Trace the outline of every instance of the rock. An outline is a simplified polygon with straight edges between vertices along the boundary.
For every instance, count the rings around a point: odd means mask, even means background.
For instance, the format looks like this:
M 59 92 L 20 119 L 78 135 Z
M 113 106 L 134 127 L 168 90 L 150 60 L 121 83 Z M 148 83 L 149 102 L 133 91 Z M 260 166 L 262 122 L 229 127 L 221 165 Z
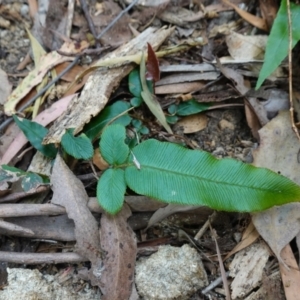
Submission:
M 224 119 L 222 119 L 219 123 L 219 125 L 218 125 L 221 130 L 223 130 L 227 128 L 232 130 L 236 129 L 235 128 L 234 124 Z
M 196 250 L 188 245 L 184 245 L 181 248 L 169 246 L 161 246 L 157 252 L 149 257 L 138 260 L 136 266 L 136 284 L 139 295 L 143 297 L 146 300 L 158 300 L 162 299 L 166 300 L 170 299 L 171 300 L 178 299 L 182 300 L 187 299 L 199 289 L 202 288 L 208 284 L 207 275 L 204 269 L 200 255 L 198 254 Z
M 33 270 L 27 269 L 7 268 L 8 276 L 8 285 L 3 288 L 0 292 L 0 300 L 20 299 L 33 300 L 37 299 L 42 300 L 62 299 L 83 300 L 93 300 L 100 299 L 100 294 L 91 289 L 87 291 L 83 290 L 79 293 L 74 291 L 69 288 L 62 286 L 56 281 L 54 276 L 50 275 L 44 275 L 40 273 L 37 269 Z

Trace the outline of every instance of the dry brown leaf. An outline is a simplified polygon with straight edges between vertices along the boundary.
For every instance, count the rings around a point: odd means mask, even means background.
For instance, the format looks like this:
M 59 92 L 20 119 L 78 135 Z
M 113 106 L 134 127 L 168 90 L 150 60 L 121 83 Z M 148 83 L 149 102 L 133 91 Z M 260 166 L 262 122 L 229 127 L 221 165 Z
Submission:
M 9 81 L 8 78 L 7 74 L 1 69 L 0 70 L 0 104 L 3 105 L 6 101 L 12 90 L 12 86 Z
M 91 76 L 89 78 L 81 94 L 80 99 L 69 106 L 64 116 L 51 127 L 48 134 L 44 140 L 44 144 L 53 143 L 59 143 L 61 138 L 64 133 L 66 128 L 74 128 L 74 134 L 80 132 L 86 123 L 88 123 L 92 117 L 97 115 L 105 106 L 111 94 L 118 85 L 121 80 L 134 68 L 134 64 L 129 64 L 109 69 L 106 68 L 100 69 Z M 148 28 L 137 37 L 132 40 L 118 49 L 106 55 L 103 59 L 109 59 L 127 55 L 133 55 L 146 48 L 147 42 L 151 43 L 153 49 L 157 49 L 160 45 L 174 30 L 174 28 L 162 28 L 158 30 L 152 28 Z
M 74 81 L 77 75 L 83 72 L 86 68 L 82 66 L 76 65 L 73 68 L 62 77 L 62 80 L 64 80 L 68 82 L 70 82 Z M 66 62 L 56 66 L 55 69 L 57 75 L 59 75 L 62 71 L 66 69 L 70 63 L 68 62 Z
M 193 82 L 187 82 L 174 84 L 166 85 L 159 86 L 155 88 L 155 94 L 159 95 L 160 94 L 174 94 L 189 93 L 200 89 L 206 84 L 202 81 L 197 81 Z
M 208 72 L 201 73 L 191 72 L 179 73 L 177 74 L 169 75 L 156 82 L 156 86 L 179 83 L 203 80 L 215 80 L 220 76 L 219 72 L 215 71 L 212 71 Z
M 122 45 L 128 42 L 132 37 L 131 32 L 127 24 L 130 23 L 130 17 L 127 13 L 122 16 L 122 18 L 118 20 L 110 30 L 100 38 L 101 45 L 118 46 Z M 101 32 L 121 11 L 121 7 L 116 3 L 112 0 L 103 1 L 98 7 L 98 11 L 97 14 L 92 14 L 91 17 L 94 24 L 97 32 Z
M 265 125 L 269 120 L 267 117 L 267 113 L 262 104 L 254 97 L 247 97 L 247 101 L 246 105 L 251 105 L 251 108 L 246 106 L 246 112 L 247 120 L 249 120 L 248 124 L 252 130 L 255 136 L 257 131 L 257 126 L 261 125 Z M 243 76 L 236 71 L 230 68 L 223 66 L 218 60 L 217 62 L 218 66 L 225 77 L 232 81 L 235 87 L 240 93 L 241 95 L 245 95 L 250 89 L 248 82 L 244 80 Z M 252 113 L 255 113 L 259 123 L 255 122 L 255 117 Z
M 99 148 L 97 148 L 94 150 L 94 154 L 92 160 L 93 160 L 93 164 L 97 166 L 100 170 L 105 170 L 109 168 L 109 164 L 104 160 L 99 150 Z
M 110 300 L 129 299 L 132 289 L 132 285 L 134 281 L 135 260 L 136 260 L 137 247 L 135 234 L 129 226 L 127 220 L 132 213 L 126 203 L 120 212 L 114 216 L 110 216 L 104 213 L 101 218 L 101 227 L 100 231 L 101 239 L 101 247 L 106 253 L 105 257 L 103 261 L 104 265 L 104 270 L 101 277 L 101 290 L 104 295 L 101 299 L 106 300 Z
M 289 244 L 282 251 L 282 258 L 285 264 L 285 265 L 289 266 L 289 270 L 283 265 L 279 264 L 281 276 L 284 289 L 286 298 L 286 300 L 297 300 L 299 299 L 300 289 L 300 284 L 299 286 L 300 278 L 300 272 L 299 267 L 296 261 L 292 250 Z
M 139 196 L 132 196 L 128 195 L 130 196 L 125 196 L 125 201 L 129 206 L 134 213 L 135 211 L 142 212 L 150 212 L 155 211 L 160 208 L 168 205 L 164 203 L 163 203 L 145 196 L 137 195 Z
M 263 59 L 266 45 L 268 37 L 267 35 L 260 35 L 250 36 L 244 35 L 231 31 L 229 35 L 226 36 L 226 43 L 228 47 L 228 50 L 231 56 L 235 59 L 247 59 L 251 60 L 256 59 Z
M 252 221 L 250 223 L 244 232 L 241 240 L 226 256 L 224 259 L 224 261 L 234 254 L 238 252 L 252 244 L 256 241 L 259 236 L 259 234 L 255 228 Z
M 283 263 L 281 256 L 281 252 L 284 247 L 300 232 L 300 203 L 291 203 L 278 207 L 274 207 L 265 211 L 258 213 L 252 215 L 252 220 L 256 228 L 259 233 L 268 244 L 276 256 L 279 262 Z
M 187 206 L 175 204 L 168 204 L 166 207 L 160 208 L 153 214 L 148 223 L 147 228 L 148 228 L 161 221 L 171 215 L 179 212 L 183 212 L 197 209 L 197 206 Z
M 208 120 L 207 116 L 203 113 L 198 113 L 200 114 L 196 114 L 185 117 L 179 120 L 176 125 L 182 127 L 185 134 L 194 133 L 204 129 L 207 126 Z
M 249 103 L 245 101 L 245 114 L 248 126 L 251 128 L 252 135 L 259 141 L 260 141 L 259 135 L 258 132 L 261 128 L 261 124 L 256 114 Z
M 15 109 L 18 103 L 36 86 L 41 83 L 43 79 L 47 72 L 57 65 L 67 61 L 73 60 L 73 58 L 63 56 L 59 55 L 55 50 L 53 52 L 46 54 L 41 60 L 39 65 L 27 75 L 18 87 L 12 92 L 4 106 L 4 110 L 7 115 L 11 115 L 15 113 Z
M 300 179 L 299 175 L 300 169 L 300 165 L 297 161 L 297 157 L 299 152 L 299 142 L 291 127 L 290 115 L 289 111 L 281 111 L 277 117 L 273 119 L 259 131 L 261 142 L 260 147 L 253 151 L 254 161 L 254 165 L 258 167 L 266 167 L 289 178 L 300 185 Z M 254 214 L 252 218 L 254 224 L 257 230 L 269 245 L 276 255 L 279 261 L 283 262 L 280 256 L 282 249 L 300 232 L 300 203 L 291 203 L 278 207 L 274 207 L 263 212 Z
M 53 171 L 51 177 L 51 181 L 53 193 L 52 203 L 65 207 L 68 217 L 73 220 L 75 224 L 76 248 L 76 252 L 90 260 L 92 264 L 91 278 L 95 282 L 100 279 L 102 268 L 102 254 L 100 246 L 100 239 L 98 225 L 94 217 L 88 208 L 87 203 L 88 205 L 89 198 L 82 183 L 71 171 L 62 159 L 60 155 L 57 155 L 53 168 Z
M 227 0 L 223 0 L 223 2 L 231 7 L 245 20 L 254 26 L 265 31 L 268 31 L 268 28 L 265 20 L 249 13 L 248 12 L 241 9 L 239 7 Z
M 264 19 L 265 19 L 268 30 L 270 30 L 272 26 L 274 20 L 277 14 L 278 8 L 278 2 L 275 0 L 260 0 L 259 3 L 260 11 L 263 18 Z

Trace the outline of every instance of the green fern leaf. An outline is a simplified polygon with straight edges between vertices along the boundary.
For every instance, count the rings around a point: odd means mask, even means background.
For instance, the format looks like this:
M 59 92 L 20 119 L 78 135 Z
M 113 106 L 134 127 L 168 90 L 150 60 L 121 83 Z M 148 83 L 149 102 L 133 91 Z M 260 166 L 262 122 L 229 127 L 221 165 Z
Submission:
M 300 187 L 290 180 L 267 169 L 254 167 L 232 159 L 218 160 L 207 152 L 195 150 L 189 150 L 177 145 L 169 143 L 164 143 L 154 140 L 148 140 L 133 148 L 133 155 L 128 156 L 131 164 L 125 171 L 125 179 L 128 186 L 137 193 L 149 196 L 168 203 L 175 203 L 185 205 L 205 205 L 217 210 L 247 212 L 261 211 L 270 207 L 300 200 Z

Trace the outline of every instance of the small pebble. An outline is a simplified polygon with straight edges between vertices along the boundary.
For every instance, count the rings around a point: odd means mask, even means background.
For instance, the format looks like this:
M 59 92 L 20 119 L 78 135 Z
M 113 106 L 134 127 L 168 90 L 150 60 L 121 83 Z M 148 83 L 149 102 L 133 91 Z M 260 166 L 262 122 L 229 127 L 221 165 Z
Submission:
M 234 124 L 224 119 L 222 119 L 219 123 L 218 125 L 221 130 L 223 130 L 227 128 L 232 130 L 236 129 L 235 128 Z
M 26 17 L 28 15 L 29 11 L 29 6 L 27 4 L 23 4 L 20 9 L 20 12 L 22 16 Z

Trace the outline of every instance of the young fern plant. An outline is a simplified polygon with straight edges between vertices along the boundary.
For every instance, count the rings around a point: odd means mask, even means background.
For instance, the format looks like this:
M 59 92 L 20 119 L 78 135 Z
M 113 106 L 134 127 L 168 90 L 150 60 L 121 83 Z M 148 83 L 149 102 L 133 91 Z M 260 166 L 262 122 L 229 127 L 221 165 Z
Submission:
M 300 186 L 287 178 L 267 169 L 254 167 L 233 159 L 226 159 L 218 160 L 206 151 L 190 150 L 176 144 L 149 139 L 130 150 L 125 142 L 126 134 L 124 125 L 115 124 L 107 127 L 102 134 L 100 142 L 100 151 L 104 159 L 109 163 L 110 167 L 103 173 L 98 182 L 97 189 L 98 202 L 103 209 L 110 214 L 116 214 L 122 207 L 127 186 L 132 190 L 139 194 L 145 195 L 164 202 L 186 205 L 204 205 L 217 210 L 243 212 L 261 211 L 276 205 L 280 205 L 300 200 Z

